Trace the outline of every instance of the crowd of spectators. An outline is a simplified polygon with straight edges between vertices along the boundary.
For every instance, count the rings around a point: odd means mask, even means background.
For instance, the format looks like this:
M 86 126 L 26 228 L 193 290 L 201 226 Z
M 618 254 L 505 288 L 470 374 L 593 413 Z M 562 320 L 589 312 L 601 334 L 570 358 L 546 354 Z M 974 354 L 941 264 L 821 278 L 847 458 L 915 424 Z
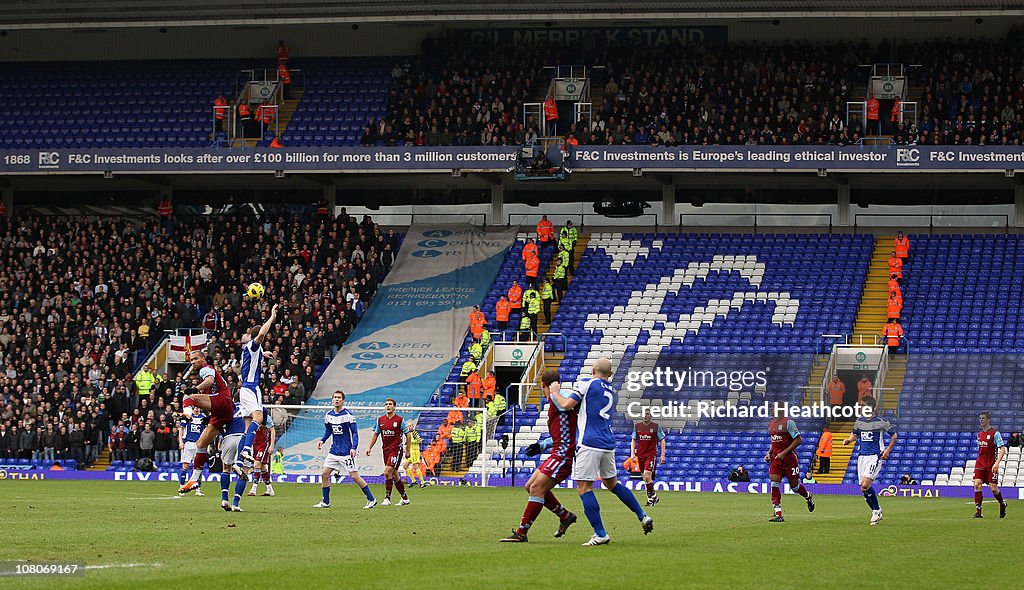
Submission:
M 230 383 L 237 384 L 241 333 L 264 320 L 273 302 L 284 307 L 265 347 L 275 355 L 266 368 L 267 403 L 302 403 L 315 387 L 317 367 L 340 347 L 363 314 L 393 262 L 401 239 L 392 231 L 383 231 L 367 216 L 360 222 L 343 211 L 338 216 L 250 215 L 199 216 L 161 222 L 147 219 L 66 217 L 24 215 L 2 222 L 0 245 L 0 459 L 75 460 L 84 465 L 95 461 L 101 447 L 110 444 L 126 460 L 141 457 L 175 460 L 179 399 L 187 383 L 178 377 L 134 371 L 167 330 L 200 326 L 209 332 L 209 352 Z M 256 303 L 243 296 L 247 283 L 263 282 L 267 295 Z
M 863 64 L 894 62 L 908 65 L 909 101 L 917 102 L 918 121 L 890 122 L 886 111 L 885 133 L 898 143 L 959 145 L 1018 144 L 1024 139 L 1024 46 L 1020 32 L 1014 29 L 1003 40 L 940 40 L 925 43 L 893 45 L 886 39 L 878 43 L 729 43 L 653 49 L 641 47 L 592 47 L 582 55 L 578 50 L 474 45 L 466 38 L 428 40 L 421 57 L 395 66 L 389 102 L 389 118 L 369 121 L 362 138 L 363 145 L 520 145 L 538 134 L 536 120 L 523 121 L 523 102 L 543 102 L 553 71 L 545 66 L 572 64 L 591 66 L 594 112 L 590 125 L 579 124 L 557 129 L 557 134 L 582 144 L 699 145 L 768 144 L 854 144 L 865 135 L 858 120 L 847 126 L 847 101 L 865 101 L 870 69 Z

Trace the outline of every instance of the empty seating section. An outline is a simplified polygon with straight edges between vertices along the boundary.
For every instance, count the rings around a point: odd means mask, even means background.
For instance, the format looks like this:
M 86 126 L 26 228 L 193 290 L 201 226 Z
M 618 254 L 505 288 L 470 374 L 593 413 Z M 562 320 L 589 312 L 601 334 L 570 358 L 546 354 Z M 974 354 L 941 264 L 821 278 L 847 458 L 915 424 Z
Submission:
M 255 66 L 253 60 L 173 60 L 141 61 L 4 63 L 5 80 L 0 90 L 0 104 L 4 105 L 0 120 L 0 148 L 32 148 L 55 147 L 71 148 L 196 147 L 209 145 L 212 128 L 212 102 L 220 93 L 230 100 L 235 98 L 238 71 Z
M 972 432 L 978 429 L 978 414 L 983 411 L 992 411 L 994 425 L 1005 430 L 1019 430 L 1024 421 L 1024 406 L 1019 389 L 1024 380 L 1024 355 L 1010 354 L 977 354 L 958 353 L 942 355 L 938 354 L 911 355 L 908 364 L 908 371 L 900 401 L 900 416 L 903 429 L 916 431 Z
M 708 234 L 605 234 L 593 235 L 571 287 L 550 329 L 566 335 L 568 346 L 561 368 L 562 376 L 588 375 L 594 359 L 605 356 L 612 359 L 623 412 L 630 400 L 687 403 L 703 400 L 719 404 L 759 404 L 767 398 L 799 402 L 822 334 L 847 333 L 851 330 L 872 250 L 871 236 Z M 762 480 L 766 476 L 762 457 L 767 447 L 766 420 L 735 418 L 699 422 L 667 419 L 657 420 L 671 431 L 667 434 L 671 460 L 659 469 L 662 479 L 724 478 L 730 469 L 743 464 Z M 768 369 L 767 388 L 739 394 L 722 387 L 651 388 L 633 393 L 622 383 L 628 370 L 652 370 L 656 365 L 676 370 L 757 371 Z M 807 459 L 813 451 L 821 420 L 797 421 L 808 437 L 800 453 Z M 628 455 L 631 421 L 622 417 L 615 422 L 620 456 Z
M 0 148 L 58 148 L 204 147 L 211 145 L 213 99 L 222 94 L 233 104 L 244 80 L 242 70 L 275 68 L 273 61 L 264 59 L 225 60 L 156 60 L 142 61 L 4 63 L 5 79 L 0 92 Z M 394 58 L 315 58 L 292 61 L 295 85 L 304 84 L 306 92 L 292 118 L 286 138 L 288 146 L 331 146 L 358 145 L 367 120 L 385 116 L 391 80 L 389 70 Z
M 395 58 L 314 58 L 302 60 L 300 66 L 304 74 L 304 85 L 302 99 L 289 124 L 285 137 L 287 146 L 345 146 L 358 145 L 369 120 L 386 118 L 388 96 L 392 83 L 390 68 Z
M 1000 352 L 1024 349 L 1024 321 L 1021 317 L 1024 288 L 1024 238 L 1013 235 L 951 235 L 943 236 L 911 235 L 912 257 L 903 270 L 911 278 L 904 292 L 904 306 L 901 321 L 909 339 L 911 353 L 935 353 L 959 351 L 982 352 Z
M 1024 270 L 1024 243 L 1017 235 L 910 235 L 912 256 L 904 268 L 902 323 L 909 341 L 907 371 L 899 402 L 899 418 L 893 418 L 901 437 L 881 479 L 895 483 L 904 472 L 921 481 L 955 485 L 971 485 L 974 459 L 977 455 L 978 413 L 986 410 L 993 413 L 993 422 L 1006 436 L 1024 426 L 1024 402 L 1018 389 L 1024 378 L 1024 326 L 1018 328 L 1022 297 Z M 1020 448 L 1013 449 L 1003 472 L 1003 485 L 1015 485 L 1020 454 Z M 856 482 L 855 465 L 851 464 L 843 481 Z

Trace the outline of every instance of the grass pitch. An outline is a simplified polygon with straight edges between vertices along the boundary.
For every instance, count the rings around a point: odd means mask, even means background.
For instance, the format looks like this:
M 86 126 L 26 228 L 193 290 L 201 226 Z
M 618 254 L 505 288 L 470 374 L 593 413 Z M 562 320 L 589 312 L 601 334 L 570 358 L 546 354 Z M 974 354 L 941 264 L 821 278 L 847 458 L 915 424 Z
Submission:
M 396 584 L 419 589 L 456 588 L 698 587 L 821 588 L 882 587 L 1017 587 L 1021 575 L 1012 547 L 1024 532 L 1024 503 L 1010 502 L 1008 518 L 1000 521 L 996 504 L 987 503 L 984 520 L 970 520 L 974 508 L 964 499 L 881 498 L 886 519 L 877 527 L 868 527 L 869 511 L 862 498 L 818 495 L 816 513 L 809 514 L 800 498 L 785 496 L 786 523 L 772 525 L 768 496 L 748 495 L 662 493 L 662 503 L 649 510 L 656 523 L 653 535 L 644 537 L 634 516 L 610 493 L 597 491 L 612 545 L 581 548 L 591 533 L 574 490 L 557 490 L 560 499 L 581 518 L 563 539 L 552 539 L 557 520 L 545 511 L 531 532 L 529 545 L 498 544 L 520 519 L 526 495 L 522 490 L 436 487 L 410 490 L 412 506 L 362 509 L 365 499 L 353 485 L 335 485 L 329 511 L 311 508 L 320 498 L 319 485 L 277 485 L 275 498 L 243 498 L 243 514 L 222 512 L 218 483 L 205 484 L 206 497 L 175 498 L 175 484 L 137 482 L 11 481 L 0 484 L 0 509 L 3 516 L 0 560 L 71 561 L 91 565 L 83 577 L 4 577 L 0 587 L 79 588 L 394 588 Z M 381 486 L 372 486 L 379 499 L 384 495 Z

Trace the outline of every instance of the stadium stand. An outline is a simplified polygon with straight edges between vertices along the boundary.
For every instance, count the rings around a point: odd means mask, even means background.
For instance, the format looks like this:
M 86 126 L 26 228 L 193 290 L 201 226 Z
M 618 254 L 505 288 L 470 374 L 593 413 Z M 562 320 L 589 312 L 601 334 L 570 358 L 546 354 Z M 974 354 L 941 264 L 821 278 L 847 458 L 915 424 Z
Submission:
M 906 472 L 923 481 L 948 482 L 955 486 L 970 480 L 976 449 L 977 413 L 986 410 L 998 412 L 999 427 L 1009 432 L 1024 422 L 1024 409 L 1015 390 L 1024 377 L 1024 369 L 1019 352 L 1024 340 L 1016 328 L 1022 299 L 1021 253 L 1024 243 L 1015 235 L 913 235 L 914 253 L 905 267 L 903 322 L 909 333 L 907 373 L 899 400 L 901 441 L 891 459 L 890 480 Z M 1012 485 L 1019 475 L 1020 449 L 1010 455 L 1003 477 Z M 852 482 L 856 471 L 849 471 L 844 480 Z
M 1014 31 L 998 41 L 940 41 L 892 47 L 887 40 L 874 47 L 865 43 L 773 44 L 739 43 L 697 46 L 666 53 L 660 50 L 636 47 L 596 48 L 581 56 L 578 50 L 534 49 L 472 45 L 469 40 L 454 38 L 434 41 L 412 67 L 403 70 L 389 99 L 390 121 L 364 133 L 364 145 L 516 145 L 536 134 L 536 125 L 524 124 L 517 110 L 524 99 L 542 100 L 549 80 L 538 73 L 542 67 L 558 64 L 600 66 L 592 80 L 595 115 L 591 127 L 560 130 L 561 135 L 572 133 L 581 144 L 640 144 L 661 145 L 710 144 L 853 144 L 865 135 L 864 129 L 846 127 L 846 101 L 863 100 L 867 75 L 857 65 L 879 61 L 922 65 L 911 69 L 909 96 L 920 104 L 919 122 L 894 125 L 885 133 L 897 144 L 1019 144 L 1024 137 L 1024 88 L 1010 75 L 1022 54 L 1021 32 Z M 447 59 L 441 62 L 430 48 L 443 45 Z
M 138 60 L 134 61 L 4 63 L 5 83 L 0 90 L 0 102 L 4 107 L 0 120 L 0 148 L 81 147 L 195 147 L 210 145 L 212 125 L 212 102 L 219 94 L 234 99 L 238 74 L 241 69 L 254 67 L 254 60 Z
M 550 329 L 565 334 L 568 345 L 560 369 L 565 379 L 590 373 L 586 363 L 608 354 L 618 368 L 630 363 L 634 370 L 655 361 L 657 353 L 637 350 L 656 340 L 649 332 L 672 327 L 670 322 L 679 321 L 680 333 L 671 335 L 663 353 L 673 355 L 672 365 L 684 366 L 688 358 L 696 368 L 714 370 L 746 370 L 755 365 L 770 367 L 773 387 L 790 395 L 776 396 L 798 403 L 823 333 L 850 333 L 874 242 L 872 236 L 784 235 L 773 236 L 694 234 L 606 234 L 590 235 L 590 243 L 578 267 L 578 273 Z M 669 429 L 668 442 L 674 461 L 662 469 L 662 476 L 675 479 L 720 479 L 739 464 L 754 470 L 755 477 L 763 477 L 764 433 L 758 420 L 730 419 L 704 425 L 660 420 Z M 514 454 L 524 476 L 536 465 L 537 459 L 528 457 L 520 450 L 546 432 L 544 413 L 535 404 L 527 403 L 513 425 L 507 419 L 491 436 L 490 469 L 503 469 Z M 667 295 L 662 306 L 640 291 L 685 268 L 691 261 L 696 269 L 706 269 L 701 279 L 681 278 L 676 286 L 693 283 L 690 289 Z M 718 399 L 717 403 L 741 403 L 740 396 L 713 394 L 698 388 L 676 393 L 648 388 L 642 399 L 681 402 Z M 487 301 L 492 302 L 512 279 L 522 280 L 518 244 L 510 252 Z M 631 422 L 622 416 L 616 423 L 620 456 L 628 453 Z M 804 453 L 813 453 L 821 421 L 803 422 L 805 433 Z M 613 340 L 610 346 L 601 339 L 623 328 L 641 334 L 635 345 Z M 623 387 L 624 369 L 617 372 L 616 383 L 621 393 L 620 409 L 639 396 Z M 498 441 L 516 429 L 518 449 L 498 453 Z M 731 303 L 735 293 L 741 294 L 733 314 L 707 303 L 716 298 Z M 780 304 L 782 314 L 767 297 L 779 295 L 786 288 L 793 301 Z M 445 416 L 422 414 L 420 424 L 441 424 Z M 639 328 L 648 313 L 656 322 L 652 328 Z M 822 265 L 821 251 L 840 252 Z M 454 386 L 445 386 L 441 398 L 454 392 Z M 481 469 L 479 460 L 470 471 L 470 478 Z M 745 298 L 745 292 L 755 293 L 750 301 Z M 692 313 L 692 321 L 678 316 Z M 449 381 L 459 379 L 454 369 Z
M 652 369 L 660 354 L 672 355 L 671 365 L 705 370 L 756 370 L 769 366 L 773 390 L 769 398 L 799 402 L 822 334 L 850 333 L 872 249 L 871 236 L 785 235 L 774 236 L 691 234 L 608 234 L 594 238 L 580 265 L 580 274 L 555 321 L 557 331 L 564 332 L 575 350 L 568 350 L 562 369 L 569 375 L 589 374 L 589 363 L 601 356 L 610 356 L 617 367 L 628 365 L 633 370 Z M 685 432 L 668 434 L 673 449 L 700 442 L 717 451 L 696 461 L 686 459 L 665 467 L 664 475 L 694 478 L 721 478 L 738 465 L 745 465 L 755 477 L 763 476 L 763 425 L 756 420 L 718 419 L 712 425 L 688 424 Z M 701 399 L 727 403 L 743 403 L 738 395 L 724 398 L 699 387 L 678 392 L 648 387 L 641 398 L 686 403 Z M 631 422 L 623 417 L 618 422 L 620 451 L 628 453 Z M 622 393 L 619 410 L 639 395 L 623 388 L 625 371 L 619 368 L 615 377 Z M 805 420 L 804 431 L 817 431 L 820 424 Z M 822 251 L 838 253 L 830 261 L 821 261 Z M 660 420 L 665 427 L 680 428 L 685 424 Z M 629 344 L 633 334 L 639 334 L 635 344 Z
M 300 60 L 299 65 L 306 77 L 302 97 L 285 131 L 289 146 L 336 146 L 359 145 L 368 122 L 375 124 L 386 117 L 386 101 L 393 81 L 388 67 L 396 58 L 314 58 Z
M 0 423 L 16 436 L 3 439 L 9 446 L 0 449 L 0 458 L 47 466 L 60 459 L 66 468 L 95 463 L 113 428 L 124 422 L 127 461 L 143 455 L 138 442 L 145 425 L 169 427 L 177 451 L 175 413 L 180 409 L 178 401 L 187 381 L 136 376 L 136 369 L 167 329 L 202 326 L 209 330 L 214 361 L 232 381 L 239 371 L 238 344 L 241 334 L 268 314 L 270 299 L 286 304 L 268 346 L 278 360 L 270 362 L 269 378 L 275 385 L 265 401 L 300 403 L 313 391 L 325 358 L 334 353 L 359 320 L 357 297 L 368 305 L 394 259 L 389 253 L 398 249 L 402 235 L 383 231 L 368 216 L 360 223 L 343 212 L 334 220 L 293 215 L 182 217 L 168 229 L 153 220 L 22 215 L 5 228 L 0 274 L 6 287 L 0 295 L 0 348 L 4 372 L 0 376 Z M 243 296 L 245 282 L 262 281 L 269 296 L 256 305 Z M 72 448 L 76 426 L 87 434 L 80 448 Z M 51 442 L 45 433 L 51 425 L 56 434 Z M 152 386 L 151 395 L 137 395 Z
M 715 145 L 744 144 L 851 144 L 865 136 L 863 128 L 846 126 L 846 102 L 863 99 L 867 77 L 857 66 L 875 60 L 912 64 L 908 97 L 919 103 L 918 123 L 891 124 L 885 134 L 898 144 L 984 145 L 1021 143 L 1024 138 L 1024 88 L 1011 73 L 1024 54 L 1020 33 L 1014 30 L 1005 39 L 946 41 L 899 45 L 734 43 L 691 47 L 670 53 L 643 47 L 596 48 L 582 57 L 577 50 L 533 49 L 475 45 L 463 38 L 429 40 L 419 57 L 303 58 L 288 65 L 302 72 L 304 91 L 284 134 L 291 146 L 400 145 L 518 145 L 536 135 L 536 124 L 522 121 L 521 103 L 544 98 L 550 78 L 543 66 L 571 63 L 601 67 L 592 71 L 594 115 L 591 125 L 559 130 L 582 144 Z M 273 67 L 267 59 L 212 60 L 4 63 L 9 82 L 0 91 L 5 110 L 0 121 L 0 148 L 209 146 L 212 100 L 222 94 L 233 101 L 241 70 Z

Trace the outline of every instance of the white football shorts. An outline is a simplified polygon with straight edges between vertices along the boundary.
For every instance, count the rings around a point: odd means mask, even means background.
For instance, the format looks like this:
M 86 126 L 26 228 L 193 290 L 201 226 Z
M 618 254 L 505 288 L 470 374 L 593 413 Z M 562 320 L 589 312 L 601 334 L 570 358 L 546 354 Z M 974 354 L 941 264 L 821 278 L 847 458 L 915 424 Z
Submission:
M 355 458 L 349 455 L 343 456 L 328 454 L 324 461 L 324 468 L 333 470 L 341 474 L 347 474 L 358 471 L 358 467 Z
M 229 465 L 234 464 L 238 456 L 239 446 L 242 440 L 243 434 L 233 434 L 227 436 L 222 439 L 220 448 L 221 452 L 221 459 L 224 465 Z
M 858 471 L 858 482 L 866 478 L 873 481 L 877 479 L 880 472 L 883 466 L 884 462 L 879 455 L 860 455 L 858 459 L 857 467 Z
M 572 479 L 580 481 L 593 481 L 613 477 L 617 474 L 614 451 L 610 450 L 595 449 L 587 447 L 579 447 L 576 452 L 572 472 Z
M 258 387 L 254 390 L 247 387 L 241 387 L 239 391 L 239 405 L 244 416 L 251 416 L 253 412 L 259 411 L 263 412 L 262 395 Z
M 192 464 L 198 451 L 197 443 L 193 441 L 186 441 L 181 453 L 180 462 L 184 464 Z

